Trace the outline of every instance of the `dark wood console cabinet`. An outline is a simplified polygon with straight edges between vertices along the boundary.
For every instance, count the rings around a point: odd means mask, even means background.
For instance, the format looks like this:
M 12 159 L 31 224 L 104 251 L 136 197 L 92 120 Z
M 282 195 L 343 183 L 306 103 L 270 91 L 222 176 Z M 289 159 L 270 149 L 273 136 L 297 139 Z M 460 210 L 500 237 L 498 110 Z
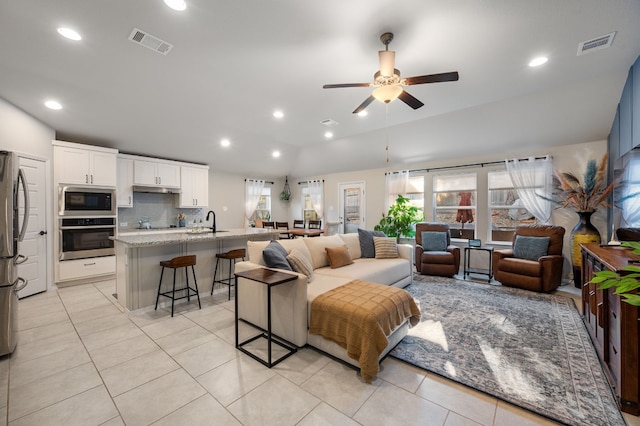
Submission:
M 589 283 L 594 273 L 605 269 L 618 272 L 628 265 L 629 259 L 638 260 L 638 256 L 632 255 L 629 249 L 618 247 L 603 247 L 593 244 L 582 244 L 582 307 L 584 320 L 607 377 L 612 385 L 621 410 L 634 415 L 640 415 L 640 381 L 639 308 L 622 301 L 615 293 L 613 289 L 599 290 L 598 285 Z

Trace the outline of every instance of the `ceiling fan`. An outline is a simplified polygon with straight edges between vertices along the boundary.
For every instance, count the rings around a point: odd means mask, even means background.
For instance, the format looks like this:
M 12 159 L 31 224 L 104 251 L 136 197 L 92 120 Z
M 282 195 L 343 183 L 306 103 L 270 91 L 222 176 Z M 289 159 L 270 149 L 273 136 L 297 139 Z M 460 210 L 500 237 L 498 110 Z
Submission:
M 402 86 L 453 81 L 457 81 L 459 78 L 458 72 L 451 72 L 403 78 L 400 77 L 400 71 L 394 67 L 395 57 L 395 51 L 388 50 L 388 46 L 394 37 L 393 33 L 387 32 L 380 35 L 380 40 L 385 46 L 385 50 L 379 52 L 380 69 L 374 75 L 374 82 L 368 83 L 326 84 L 323 88 L 376 87 L 372 94 L 352 112 L 356 114 L 364 110 L 373 100 L 377 99 L 384 103 L 388 103 L 398 98 L 412 108 L 417 109 L 424 105 L 422 102 L 404 90 Z

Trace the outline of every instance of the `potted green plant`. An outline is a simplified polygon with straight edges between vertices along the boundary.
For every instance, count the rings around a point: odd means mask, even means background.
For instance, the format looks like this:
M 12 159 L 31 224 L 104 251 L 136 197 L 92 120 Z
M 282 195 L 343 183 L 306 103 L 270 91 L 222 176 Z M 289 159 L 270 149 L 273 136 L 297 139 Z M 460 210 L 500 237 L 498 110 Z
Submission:
M 615 294 L 620 295 L 623 301 L 635 306 L 640 306 L 640 296 L 634 291 L 640 288 L 640 266 L 632 265 L 628 265 L 622 269 L 626 272 L 623 276 L 611 270 L 606 270 L 594 272 L 594 276 L 590 283 L 600 284 L 599 289 L 606 289 L 616 287 Z M 633 254 L 640 255 L 640 242 L 630 241 L 632 242 L 622 242 L 621 246 L 631 248 Z
M 383 232 L 388 236 L 400 239 L 401 237 L 412 238 L 415 236 L 415 224 L 423 220 L 423 217 L 418 208 L 410 204 L 410 199 L 398 194 L 395 204 L 391 205 L 386 215 L 384 213 L 378 225 L 374 225 L 374 230 Z

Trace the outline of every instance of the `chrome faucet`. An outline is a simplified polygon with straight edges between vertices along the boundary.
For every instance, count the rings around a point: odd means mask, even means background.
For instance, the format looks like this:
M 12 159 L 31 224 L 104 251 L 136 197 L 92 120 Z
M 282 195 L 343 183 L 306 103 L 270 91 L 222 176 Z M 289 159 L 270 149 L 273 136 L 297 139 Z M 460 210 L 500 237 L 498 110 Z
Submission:
M 216 233 L 216 216 L 214 212 L 213 211 L 209 211 L 207 214 L 206 219 L 204 220 L 209 221 L 209 220 L 210 215 L 213 215 L 213 220 L 211 228 L 212 232 Z

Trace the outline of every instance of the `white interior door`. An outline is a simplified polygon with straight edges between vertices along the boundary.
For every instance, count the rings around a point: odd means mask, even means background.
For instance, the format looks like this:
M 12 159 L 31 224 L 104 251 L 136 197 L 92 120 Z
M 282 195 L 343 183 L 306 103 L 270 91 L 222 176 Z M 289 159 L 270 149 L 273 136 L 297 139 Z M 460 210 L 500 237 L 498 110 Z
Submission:
M 365 182 L 352 182 L 350 183 L 339 183 L 339 211 L 340 233 L 350 233 L 357 232 L 357 229 L 365 225 Z
M 20 167 L 24 170 L 28 184 L 30 207 L 28 227 L 23 241 L 19 243 L 19 253 L 29 257 L 27 261 L 18 267 L 18 274 L 29 281 L 27 286 L 18 293 L 19 298 L 46 291 L 47 287 L 47 245 L 46 220 L 47 216 L 45 183 L 46 173 L 45 162 L 19 156 Z M 20 198 L 20 215 L 23 215 L 24 201 Z

